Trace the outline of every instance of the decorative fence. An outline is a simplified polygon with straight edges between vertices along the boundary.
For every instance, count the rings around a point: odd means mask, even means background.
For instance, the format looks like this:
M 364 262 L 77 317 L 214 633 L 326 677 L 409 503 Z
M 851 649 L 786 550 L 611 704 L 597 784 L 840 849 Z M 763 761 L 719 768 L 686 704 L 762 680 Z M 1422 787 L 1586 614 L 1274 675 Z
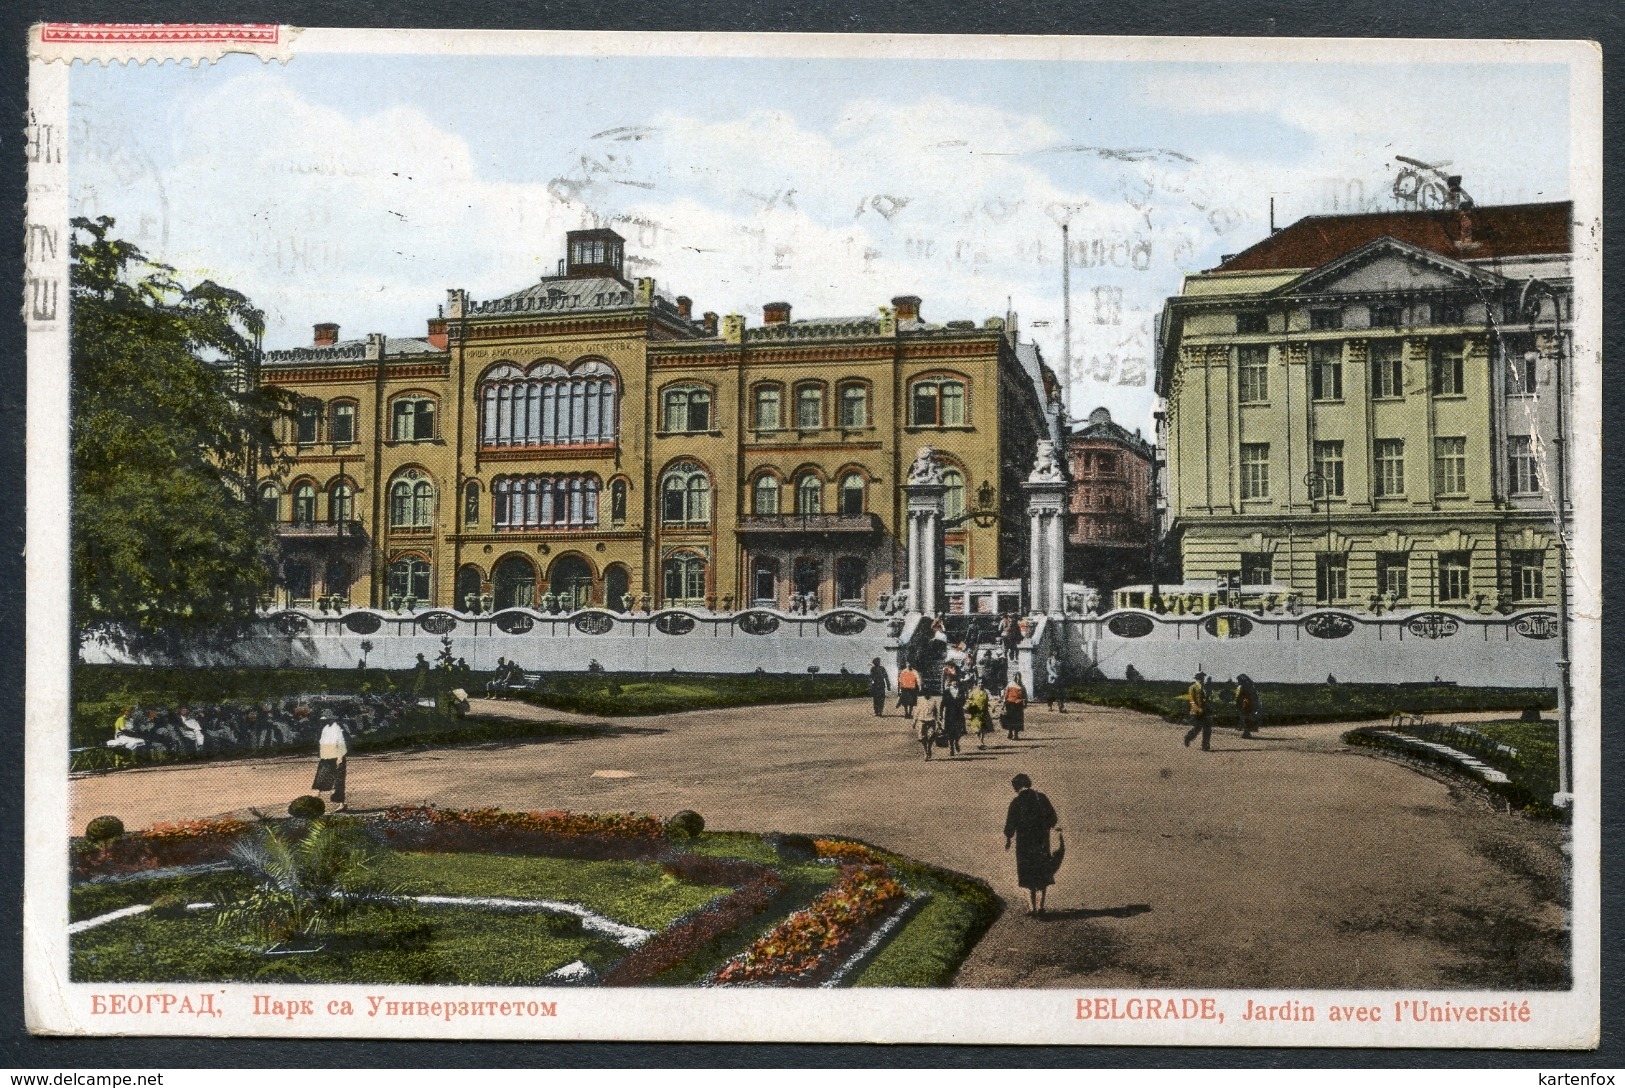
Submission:
M 1329 675 L 1344 683 L 1427 683 L 1436 680 L 1468 686 L 1555 687 L 1558 616 L 1548 609 L 1493 616 L 1435 611 L 1394 612 L 1380 615 L 1327 608 L 1296 615 L 1222 610 L 1180 617 L 1127 608 L 1089 617 L 1068 616 L 1056 622 L 1066 624 L 1069 665 L 1074 669 L 1120 679 L 1132 672 L 1148 680 L 1189 679 L 1198 668 L 1224 678 L 1245 672 L 1260 682 L 1324 682 Z
M 444 651 L 478 671 L 493 670 L 500 656 L 531 672 L 586 672 L 595 662 L 610 672 L 777 673 L 866 673 L 874 657 L 886 659 L 905 620 L 849 608 L 805 615 L 762 609 L 725 613 L 674 609 L 642 614 L 593 609 L 556 613 L 516 607 L 487 615 L 439 609 L 397 613 L 365 609 L 328 613 L 293 608 L 265 613 L 242 637 L 200 641 L 164 654 L 133 655 L 106 641 L 88 640 L 81 648 L 81 659 L 89 663 L 155 664 L 209 666 L 352 668 L 364 661 L 370 668 L 411 669 L 420 654 L 433 663 Z

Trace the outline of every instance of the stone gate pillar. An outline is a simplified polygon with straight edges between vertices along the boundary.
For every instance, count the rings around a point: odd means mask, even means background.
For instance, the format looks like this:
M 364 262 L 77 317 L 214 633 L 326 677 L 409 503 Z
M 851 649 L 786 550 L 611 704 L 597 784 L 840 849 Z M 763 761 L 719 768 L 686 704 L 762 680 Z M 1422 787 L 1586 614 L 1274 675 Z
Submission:
M 1039 440 L 1034 466 L 1023 488 L 1027 496 L 1027 512 L 1029 520 L 1029 611 L 1036 614 L 1062 615 L 1065 611 L 1064 580 L 1065 526 L 1067 484 L 1053 444 L 1047 440 Z
M 907 523 L 907 611 L 932 614 L 941 613 L 944 605 L 944 497 L 946 489 L 942 481 L 940 466 L 931 447 L 923 447 L 908 471 L 907 482 L 902 486 L 906 499 Z

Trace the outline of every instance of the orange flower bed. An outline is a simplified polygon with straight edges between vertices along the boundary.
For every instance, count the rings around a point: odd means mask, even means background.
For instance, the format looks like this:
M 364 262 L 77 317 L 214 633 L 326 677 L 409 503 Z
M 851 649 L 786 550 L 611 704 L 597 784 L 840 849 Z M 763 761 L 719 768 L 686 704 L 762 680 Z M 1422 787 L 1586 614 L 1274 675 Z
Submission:
M 872 927 L 904 901 L 907 893 L 885 866 L 873 863 L 844 865 L 837 883 L 816 897 L 806 908 L 793 914 L 756 941 L 740 958 L 728 964 L 716 975 L 717 984 L 812 984 L 833 971 L 843 957 L 858 945 Z
M 652 815 L 631 813 L 619 814 L 574 813 L 563 810 L 513 812 L 490 808 L 474 810 L 441 809 L 430 806 L 396 806 L 385 811 L 385 820 L 391 824 L 419 822 L 434 827 L 454 827 L 498 831 L 515 831 L 554 835 L 598 835 L 629 838 L 661 839 L 665 834 L 662 822 Z

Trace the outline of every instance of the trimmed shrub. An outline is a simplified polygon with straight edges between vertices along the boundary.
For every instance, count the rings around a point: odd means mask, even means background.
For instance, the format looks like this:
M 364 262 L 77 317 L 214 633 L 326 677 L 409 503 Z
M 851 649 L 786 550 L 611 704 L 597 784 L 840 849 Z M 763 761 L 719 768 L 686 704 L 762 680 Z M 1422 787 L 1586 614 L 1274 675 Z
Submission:
M 309 820 L 320 818 L 325 812 L 325 803 L 320 797 L 308 795 L 301 795 L 294 798 L 288 805 L 287 810 L 290 816 L 296 819 Z
M 692 838 L 703 832 L 705 825 L 704 818 L 697 812 L 690 810 L 682 810 L 667 819 L 664 826 L 668 834 L 675 837 Z
M 125 832 L 123 823 L 117 816 L 103 815 L 92 819 L 86 826 L 85 837 L 95 843 L 107 843 L 122 837 Z

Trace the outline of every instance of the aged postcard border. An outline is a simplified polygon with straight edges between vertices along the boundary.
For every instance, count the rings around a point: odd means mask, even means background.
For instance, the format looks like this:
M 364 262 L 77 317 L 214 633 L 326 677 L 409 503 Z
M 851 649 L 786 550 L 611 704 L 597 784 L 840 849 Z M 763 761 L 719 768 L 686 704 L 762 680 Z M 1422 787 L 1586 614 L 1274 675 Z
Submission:
M 1172 1041 L 1167 1026 L 1143 1021 L 1082 1019 L 1087 1003 L 1121 994 L 1060 991 L 778 992 L 568 990 L 527 993 L 392 987 L 370 1015 L 364 996 L 348 1018 L 332 1014 L 335 988 L 280 987 L 277 997 L 310 1002 L 311 1015 L 272 1016 L 255 1013 L 253 986 L 198 987 L 191 1020 L 149 1000 L 114 1021 L 96 1020 L 88 987 L 66 981 L 64 860 L 53 814 L 66 813 L 67 763 L 59 729 L 68 716 L 66 610 L 40 606 L 41 587 L 63 584 L 69 543 L 67 520 L 55 515 L 68 488 L 65 418 L 67 386 L 65 245 L 31 252 L 29 263 L 29 585 L 27 810 L 30 814 L 24 939 L 29 1024 L 40 1032 L 288 1036 L 708 1040 L 1158 1044 Z M 1204 1012 L 1234 1006 L 1242 995 L 1208 991 L 1159 991 L 1161 1001 L 1195 1001 L 1199 1014 L 1176 1041 L 1195 1045 L 1587 1046 L 1596 1040 L 1600 935 L 1600 821 L 1574 822 L 1574 988 L 1566 993 L 1431 993 L 1414 997 L 1466 1007 L 1510 1002 L 1512 1010 L 1491 1029 L 1464 1024 L 1411 1023 L 1334 1031 L 1322 1024 L 1309 1039 L 1291 1025 L 1224 1026 Z M 300 52 L 402 52 L 425 48 L 479 53 L 495 44 L 510 51 L 702 55 L 955 53 L 969 45 L 955 38 L 840 39 L 705 35 L 704 39 L 586 34 L 534 34 L 496 42 L 486 33 L 311 30 L 275 37 L 275 48 Z M 1601 310 L 1601 137 L 1586 125 L 1600 104 L 1600 71 L 1587 47 L 1574 43 L 1426 43 L 1432 54 L 1566 59 L 1571 71 L 1572 183 L 1576 223 L 1595 227 L 1575 231 L 1576 360 L 1586 360 L 1593 391 L 1600 388 Z M 1581 721 L 1599 721 L 1601 395 L 1587 395 L 1573 404 L 1575 445 L 1575 714 Z M 44 226 L 67 223 L 66 148 L 51 132 L 66 117 L 69 65 L 50 62 L 51 50 L 85 45 L 79 34 L 46 30 L 39 35 L 31 76 L 29 223 Z M 1093 40 L 1003 39 L 997 45 L 1009 55 L 1185 57 L 1197 46 L 1228 59 L 1401 53 L 1396 43 Z M 1595 814 L 1600 796 L 1599 744 L 1591 743 L 1574 751 L 1576 799 Z M 1355 1005 L 1380 999 L 1397 1007 L 1399 994 L 1271 991 L 1272 1000 Z M 267 29 L 243 27 L 200 39 L 236 51 L 259 49 Z M 119 36 L 118 45 L 97 42 L 99 60 L 145 55 L 120 50 L 155 47 Z M 523 1006 L 494 1018 L 468 1010 L 494 1002 Z M 1524 1038 L 1512 1024 L 1535 1023 Z

